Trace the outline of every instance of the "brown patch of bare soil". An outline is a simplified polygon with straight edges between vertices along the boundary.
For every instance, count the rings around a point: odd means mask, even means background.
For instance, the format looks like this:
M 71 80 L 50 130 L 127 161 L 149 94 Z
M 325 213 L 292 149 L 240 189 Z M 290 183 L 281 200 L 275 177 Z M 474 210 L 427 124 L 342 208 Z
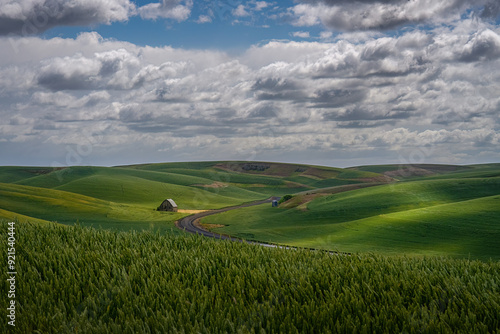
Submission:
M 291 199 L 285 202 L 281 203 L 279 207 L 282 208 L 297 208 L 303 211 L 307 211 L 307 203 L 318 197 L 329 195 L 326 193 L 311 193 L 309 194 L 296 195 Z
M 388 182 L 381 182 L 377 183 L 366 183 L 337 186 L 328 188 L 324 188 L 316 190 L 312 190 L 309 192 L 303 192 L 298 195 L 296 195 L 291 199 L 279 205 L 282 208 L 295 208 L 299 209 L 303 211 L 307 211 L 307 204 L 316 198 L 344 192 L 354 190 L 380 185 L 387 183 Z
M 203 223 L 201 218 L 199 218 L 193 221 L 193 225 L 198 228 L 206 231 L 210 231 L 214 229 L 223 227 L 226 225 L 216 224 Z
M 204 229 L 208 231 L 212 230 L 212 229 L 224 227 L 226 225 L 218 224 L 213 224 L 203 223 L 199 223 L 200 226 Z

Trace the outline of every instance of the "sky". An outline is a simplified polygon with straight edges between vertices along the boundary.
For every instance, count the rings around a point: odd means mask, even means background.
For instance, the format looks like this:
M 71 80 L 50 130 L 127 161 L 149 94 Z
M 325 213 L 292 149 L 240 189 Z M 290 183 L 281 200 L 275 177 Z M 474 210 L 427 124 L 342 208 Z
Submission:
M 344 0 L 250 1 L 225 0 L 207 1 L 177 0 L 0 0 L 0 165 L 34 165 L 60 167 L 78 165 L 108 166 L 140 163 L 215 160 L 243 160 L 303 163 L 343 167 L 376 164 L 411 164 L 428 163 L 467 164 L 500 162 L 500 0 Z

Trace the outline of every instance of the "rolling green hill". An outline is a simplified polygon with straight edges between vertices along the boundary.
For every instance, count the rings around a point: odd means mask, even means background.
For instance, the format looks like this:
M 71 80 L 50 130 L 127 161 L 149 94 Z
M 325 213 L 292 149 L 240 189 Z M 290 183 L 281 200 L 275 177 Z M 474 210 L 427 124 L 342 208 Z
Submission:
M 424 178 L 429 179 L 439 179 L 481 177 L 495 177 L 500 176 L 500 164 L 487 164 L 463 166 L 451 165 L 413 164 L 415 165 L 386 165 L 366 166 L 352 167 L 348 169 L 359 171 L 366 171 L 378 173 L 400 180 L 407 180 Z
M 367 182 L 361 178 L 377 176 L 378 174 L 348 171 L 347 177 L 344 170 L 335 168 L 272 163 L 224 162 L 191 162 L 105 167 L 78 166 L 65 168 L 33 167 L 0 167 L 0 213 L 0 217 L 8 219 L 39 219 L 45 221 L 54 221 L 65 224 L 73 224 L 78 221 L 82 224 L 123 230 L 134 229 L 157 228 L 166 231 L 174 227 L 173 222 L 188 213 L 177 213 L 155 212 L 156 207 L 166 198 L 173 198 L 181 210 L 196 210 L 215 209 L 293 192 L 313 190 L 326 185 L 337 185 Z
M 107 167 L 78 166 L 65 168 L 33 167 L 0 167 L 0 218 L 45 222 L 50 221 L 71 225 L 77 222 L 84 225 L 122 230 L 158 229 L 163 233 L 183 233 L 174 228 L 174 221 L 196 210 L 215 209 L 287 194 L 296 194 L 293 198 L 276 208 L 266 205 L 236 210 L 205 218 L 203 223 L 223 225 L 213 231 L 243 238 L 276 243 L 349 252 L 372 251 L 385 253 L 432 254 L 480 258 L 500 258 L 500 249 L 496 240 L 500 239 L 499 226 L 500 164 L 462 166 L 442 165 L 388 165 L 342 168 L 280 163 L 238 161 L 232 162 L 217 161 L 209 162 L 165 163 Z M 165 198 L 173 198 L 179 206 L 180 213 L 156 212 L 156 208 Z
M 120 230 L 139 229 L 158 229 L 165 232 L 172 230 L 173 222 L 185 215 L 178 213 L 166 213 L 136 205 L 111 202 L 75 193 L 58 190 L 11 184 L 0 183 L 0 217 L 11 220 L 26 221 L 54 221 L 59 223 L 72 225 L 78 222 L 83 225 L 116 229 Z
M 334 194 L 327 194 L 336 188 L 331 188 L 323 194 L 303 193 L 275 208 L 265 205 L 236 210 L 205 218 L 202 223 L 224 225 L 213 229 L 214 232 L 236 236 L 242 238 L 303 247 L 309 247 L 347 252 L 369 251 L 395 254 L 403 252 L 407 254 L 426 255 L 446 255 L 458 257 L 489 258 L 500 259 L 500 193 L 500 177 L 466 178 L 438 178 L 428 177 L 417 181 L 401 182 L 348 191 Z

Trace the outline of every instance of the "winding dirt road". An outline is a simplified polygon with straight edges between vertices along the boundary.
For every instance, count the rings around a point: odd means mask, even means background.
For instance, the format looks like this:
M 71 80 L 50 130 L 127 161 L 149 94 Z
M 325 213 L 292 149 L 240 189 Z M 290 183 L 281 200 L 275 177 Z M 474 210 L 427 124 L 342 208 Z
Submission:
M 206 211 L 188 216 L 181 219 L 174 224 L 180 229 L 191 233 L 198 234 L 211 238 L 228 240 L 241 242 L 245 242 L 253 244 L 257 244 L 268 247 L 278 247 L 275 245 L 258 242 L 247 241 L 226 235 L 215 233 L 204 229 L 199 225 L 199 220 L 207 216 L 224 212 L 231 210 L 253 206 L 272 202 L 272 200 L 279 200 L 279 197 L 270 197 L 269 199 L 257 201 L 235 206 L 214 210 Z

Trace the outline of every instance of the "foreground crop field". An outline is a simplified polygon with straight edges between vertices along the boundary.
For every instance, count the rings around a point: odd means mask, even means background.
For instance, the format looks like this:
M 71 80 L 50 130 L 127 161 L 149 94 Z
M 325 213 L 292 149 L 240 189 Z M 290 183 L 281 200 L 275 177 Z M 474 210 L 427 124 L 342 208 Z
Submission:
M 500 262 L 488 262 L 442 258 L 417 258 L 401 256 L 358 255 L 342 256 L 318 251 L 275 249 L 233 242 L 218 241 L 195 236 L 175 236 L 149 232 L 116 232 L 58 225 L 51 223 L 16 223 L 18 281 L 16 333 L 140 333 L 154 332 L 205 333 L 248 333 L 252 332 L 281 333 L 377 332 L 404 333 L 483 333 L 500 331 Z M 2 270 L 1 295 L 7 295 L 7 283 Z M 1 237 L 7 236 L 7 223 L 1 223 Z M 6 242 L 1 242 L 0 251 L 6 255 Z M 6 321 L 1 321 L 0 332 L 6 332 Z M 1 307 L 6 308 L 4 298 Z

